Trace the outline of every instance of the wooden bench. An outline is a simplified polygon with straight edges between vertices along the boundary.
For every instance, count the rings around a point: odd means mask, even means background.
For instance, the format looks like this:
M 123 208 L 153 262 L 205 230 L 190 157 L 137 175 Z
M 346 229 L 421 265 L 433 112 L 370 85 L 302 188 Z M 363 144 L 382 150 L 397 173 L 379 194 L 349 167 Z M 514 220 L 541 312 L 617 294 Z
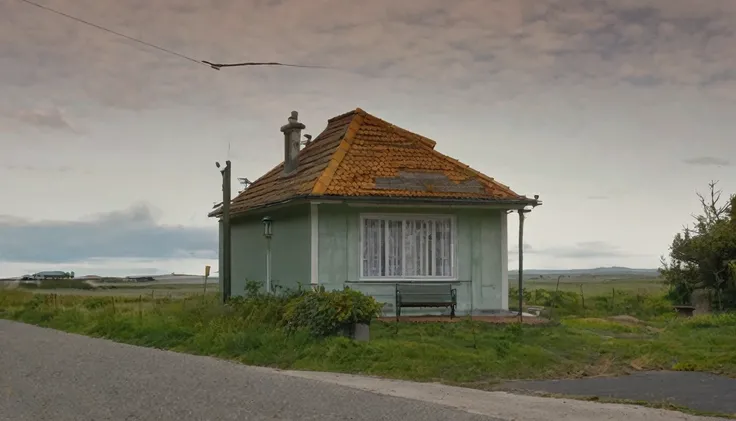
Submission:
M 528 305 L 527 310 L 528 313 L 536 316 L 540 316 L 542 312 L 543 312 L 545 307 L 541 306 L 529 306 Z
M 402 307 L 411 307 L 415 308 L 424 307 L 449 307 L 451 312 L 450 317 L 454 318 L 457 301 L 456 289 L 454 289 L 451 284 L 442 283 L 432 284 L 410 284 L 396 284 L 396 313 L 397 321 L 400 316 Z

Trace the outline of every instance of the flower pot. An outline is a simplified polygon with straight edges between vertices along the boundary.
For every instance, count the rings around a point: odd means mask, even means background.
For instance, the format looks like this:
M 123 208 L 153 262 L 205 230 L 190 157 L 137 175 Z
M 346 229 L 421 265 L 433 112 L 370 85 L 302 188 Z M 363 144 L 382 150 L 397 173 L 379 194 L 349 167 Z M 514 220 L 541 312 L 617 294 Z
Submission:
M 361 341 L 365 342 L 369 341 L 370 335 L 370 325 L 362 323 L 356 323 L 345 326 L 340 330 L 340 335 L 357 341 Z

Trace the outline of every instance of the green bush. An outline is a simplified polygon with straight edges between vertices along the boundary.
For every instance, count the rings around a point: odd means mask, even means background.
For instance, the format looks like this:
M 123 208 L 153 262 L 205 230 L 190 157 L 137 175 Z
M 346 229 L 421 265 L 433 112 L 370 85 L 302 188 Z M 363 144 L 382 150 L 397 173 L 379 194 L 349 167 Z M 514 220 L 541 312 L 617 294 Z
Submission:
M 254 281 L 246 281 L 245 296 L 232 298 L 228 303 L 228 310 L 246 325 L 270 325 L 293 335 L 296 331 L 305 331 L 314 337 L 320 338 L 338 334 L 358 323 L 369 323 L 380 314 L 382 307 L 374 298 L 348 288 L 338 291 L 326 291 L 323 287 L 318 290 L 304 289 L 300 287 L 294 290 L 275 286 L 273 294 L 264 293 L 263 283 Z
M 264 291 L 262 282 L 254 281 L 246 281 L 245 295 L 231 298 L 228 303 L 228 307 L 241 318 L 250 323 L 263 323 L 275 325 L 281 325 L 286 311 L 287 304 L 292 301 L 297 299 L 310 292 L 299 287 L 296 290 L 286 289 L 275 285 L 273 293 L 269 294 Z
M 334 335 L 345 329 L 349 329 L 354 324 L 368 324 L 381 314 L 382 305 L 373 298 L 346 287 L 341 291 L 326 291 L 322 288 L 316 291 L 312 291 L 292 299 L 286 304 L 283 322 L 287 331 L 291 333 L 301 329 L 308 330 L 314 337 L 324 337 Z

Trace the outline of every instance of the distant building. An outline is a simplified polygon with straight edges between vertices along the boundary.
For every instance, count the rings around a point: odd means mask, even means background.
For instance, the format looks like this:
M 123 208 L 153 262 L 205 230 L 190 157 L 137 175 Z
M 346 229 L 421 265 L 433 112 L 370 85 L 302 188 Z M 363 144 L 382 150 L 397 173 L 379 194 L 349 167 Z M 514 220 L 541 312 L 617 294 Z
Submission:
M 74 277 L 74 273 L 65 272 L 61 271 L 42 271 L 32 275 L 33 279 L 39 280 L 48 279 L 70 279 Z
M 151 282 L 156 280 L 152 276 L 148 276 L 130 276 L 126 277 L 126 279 L 131 282 Z

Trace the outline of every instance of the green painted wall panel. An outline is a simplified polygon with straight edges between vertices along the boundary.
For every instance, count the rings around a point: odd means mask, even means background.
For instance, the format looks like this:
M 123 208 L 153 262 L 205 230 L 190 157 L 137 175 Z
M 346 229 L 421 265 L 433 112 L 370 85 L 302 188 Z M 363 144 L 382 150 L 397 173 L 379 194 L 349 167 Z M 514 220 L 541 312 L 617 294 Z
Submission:
M 268 214 L 273 220 L 273 235 L 271 240 L 272 260 L 272 283 L 288 288 L 296 288 L 300 282 L 304 286 L 308 286 L 310 282 L 310 234 L 309 207 L 305 205 L 278 210 Z M 232 276 L 232 296 L 243 295 L 246 280 L 266 281 L 266 259 L 267 241 L 263 235 L 262 214 L 232 221 L 232 251 L 233 255 Z
M 319 282 L 325 284 L 341 284 L 348 279 L 348 266 L 347 249 L 348 237 L 347 220 L 341 208 L 319 205 L 318 212 L 319 223 L 318 228 L 319 238 L 318 242 L 319 256 L 318 262 L 319 270 Z
M 360 213 L 453 214 L 457 219 L 457 240 L 456 261 L 458 280 L 452 282 L 458 293 L 458 313 L 490 311 L 502 309 L 501 291 L 502 273 L 502 241 L 500 211 L 493 210 L 408 208 L 354 207 L 343 205 L 319 204 L 319 259 L 318 282 L 329 289 L 339 289 L 346 285 L 376 297 L 380 301 L 387 304 L 385 308 L 387 316 L 393 314 L 395 298 L 395 284 L 388 280 L 386 284 L 360 281 Z M 424 309 L 418 310 L 406 309 L 405 314 L 440 314 L 441 310 Z
M 492 304 L 500 309 L 502 304 L 501 295 L 502 270 L 500 245 L 502 240 L 501 231 L 500 219 L 498 212 L 490 215 L 482 215 L 479 217 L 481 224 L 481 241 L 482 269 L 483 275 L 481 279 L 481 295 L 484 303 L 494 303 Z

